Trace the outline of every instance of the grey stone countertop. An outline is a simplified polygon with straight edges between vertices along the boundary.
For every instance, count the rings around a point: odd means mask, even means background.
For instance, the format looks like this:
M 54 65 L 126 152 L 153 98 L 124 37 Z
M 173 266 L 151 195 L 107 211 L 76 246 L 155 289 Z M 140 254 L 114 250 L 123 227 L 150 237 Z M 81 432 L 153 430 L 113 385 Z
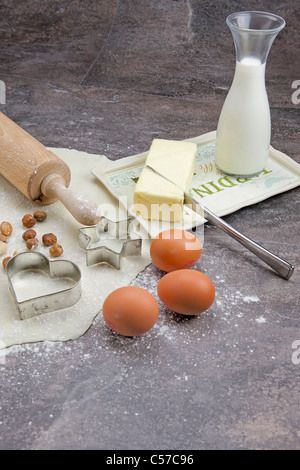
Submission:
M 0 449 L 104 449 L 108 450 L 177 449 L 300 449 L 300 406 L 299 398 L 300 366 L 296 349 L 300 341 L 299 296 L 299 192 L 296 188 L 226 216 L 225 220 L 267 248 L 295 264 L 295 273 L 289 281 L 284 281 L 253 255 L 212 225 L 205 225 L 205 245 L 198 267 L 214 281 L 217 295 L 213 306 L 201 316 L 191 319 L 181 318 L 161 306 L 160 315 L 169 320 L 169 326 L 151 331 L 139 338 L 128 338 L 117 335 L 97 320 L 85 334 L 75 341 L 31 344 L 11 348 L 0 365 Z M 46 146 L 71 148 L 118 159 L 146 151 L 154 138 L 187 139 L 215 130 L 220 111 L 233 78 L 235 53 L 231 34 L 225 22 L 226 16 L 235 11 L 247 9 L 271 11 L 285 17 L 286 25 L 274 42 L 267 62 L 266 81 L 272 117 L 272 145 L 300 163 L 300 94 L 296 92 L 300 82 L 299 39 L 300 5 L 298 0 L 200 1 L 94 0 L 32 0 L 29 7 L 25 2 L 2 0 L 0 8 L 0 78 L 6 87 L 6 104 L 1 104 L 1 110 Z M 151 265 L 133 282 L 146 287 L 156 297 L 156 284 L 162 274 Z

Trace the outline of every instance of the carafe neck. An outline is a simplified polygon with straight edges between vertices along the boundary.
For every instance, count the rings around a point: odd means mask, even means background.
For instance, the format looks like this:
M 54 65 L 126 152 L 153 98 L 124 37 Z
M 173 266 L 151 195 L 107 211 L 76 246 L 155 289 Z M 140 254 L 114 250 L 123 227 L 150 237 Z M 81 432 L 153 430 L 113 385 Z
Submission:
M 234 41 L 236 52 L 236 58 L 237 62 L 241 62 L 247 59 L 256 60 L 261 64 L 266 63 L 268 55 L 274 40 L 278 34 L 285 25 L 284 19 L 276 15 L 270 13 L 253 11 L 244 11 L 231 14 L 227 17 L 226 21 L 231 31 Z

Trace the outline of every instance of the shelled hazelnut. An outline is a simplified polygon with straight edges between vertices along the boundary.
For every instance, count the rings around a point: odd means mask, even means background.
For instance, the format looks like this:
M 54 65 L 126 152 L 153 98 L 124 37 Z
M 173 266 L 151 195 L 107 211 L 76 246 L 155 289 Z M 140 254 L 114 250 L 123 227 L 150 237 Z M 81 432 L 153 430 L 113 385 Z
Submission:
M 3 235 L 7 236 L 11 235 L 13 228 L 12 230 L 12 226 L 9 222 L 5 221 L 1 223 L 0 228 L 1 231 Z
M 26 242 L 26 246 L 28 250 L 33 250 L 37 248 L 38 244 L 38 239 L 36 238 L 29 238 Z
M 25 214 L 23 218 L 22 217 L 22 222 L 24 226 L 24 227 L 29 228 L 33 227 L 36 223 L 36 219 L 30 214 Z
M 33 215 L 34 218 L 39 222 L 43 222 L 47 217 L 47 213 L 43 211 L 35 211 Z
M 57 238 L 55 234 L 51 233 L 47 233 L 42 236 L 42 241 L 45 246 L 49 246 L 53 245 L 57 242 Z
M 63 249 L 61 245 L 57 243 L 56 242 L 49 250 L 49 252 L 51 256 L 56 257 L 61 256 L 63 252 Z
M 35 230 L 33 229 L 29 229 L 25 231 L 22 236 L 23 240 L 26 241 L 31 238 L 35 238 L 37 234 Z
M 14 251 L 13 256 L 17 256 L 15 255 L 22 253 L 22 251 L 17 249 L 17 250 Z
M 4 258 L 2 262 L 3 267 L 5 270 L 8 261 L 12 258 L 8 256 L 9 257 Z
M 0 242 L 0 256 L 1 256 L 7 252 L 7 244 L 5 242 L 1 241 Z

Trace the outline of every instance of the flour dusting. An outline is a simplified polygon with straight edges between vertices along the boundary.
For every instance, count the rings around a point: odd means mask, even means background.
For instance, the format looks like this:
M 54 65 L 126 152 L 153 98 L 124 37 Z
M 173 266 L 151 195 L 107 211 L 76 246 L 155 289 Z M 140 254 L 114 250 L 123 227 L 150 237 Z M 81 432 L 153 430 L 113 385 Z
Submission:
M 253 296 L 245 296 L 243 299 L 243 301 L 247 303 L 256 302 L 260 302 L 260 299 L 255 295 L 251 295 Z
M 257 318 L 256 317 L 255 321 L 260 324 L 266 323 L 266 319 L 262 316 L 261 316 Z

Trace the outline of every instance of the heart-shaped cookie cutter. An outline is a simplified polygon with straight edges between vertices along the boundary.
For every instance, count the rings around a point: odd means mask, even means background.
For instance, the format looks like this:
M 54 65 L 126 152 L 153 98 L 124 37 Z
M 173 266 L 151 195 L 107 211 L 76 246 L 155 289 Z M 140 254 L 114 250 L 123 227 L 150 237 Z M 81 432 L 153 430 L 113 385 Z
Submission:
M 10 259 L 6 266 L 6 271 L 9 285 L 9 289 L 19 312 L 20 319 L 23 320 L 45 313 L 63 309 L 72 306 L 77 303 L 81 296 L 81 272 L 78 266 L 74 263 L 68 260 L 49 260 L 44 254 L 37 252 L 23 252 L 16 255 Z M 18 285 L 14 283 L 14 276 L 21 273 L 25 276 L 26 272 L 41 272 L 45 274 L 49 277 L 49 283 L 54 278 L 66 279 L 72 282 L 71 286 L 62 288 L 50 293 L 35 296 L 34 291 L 32 296 L 27 295 L 23 300 L 19 299 L 15 288 Z
M 115 221 L 103 216 L 100 220 L 97 225 L 79 228 L 79 246 L 86 251 L 86 265 L 91 266 L 97 264 L 107 264 L 117 269 L 121 269 L 121 264 L 123 257 L 141 255 L 142 249 L 142 238 L 134 233 L 131 229 L 131 224 L 135 219 L 131 217 Z

